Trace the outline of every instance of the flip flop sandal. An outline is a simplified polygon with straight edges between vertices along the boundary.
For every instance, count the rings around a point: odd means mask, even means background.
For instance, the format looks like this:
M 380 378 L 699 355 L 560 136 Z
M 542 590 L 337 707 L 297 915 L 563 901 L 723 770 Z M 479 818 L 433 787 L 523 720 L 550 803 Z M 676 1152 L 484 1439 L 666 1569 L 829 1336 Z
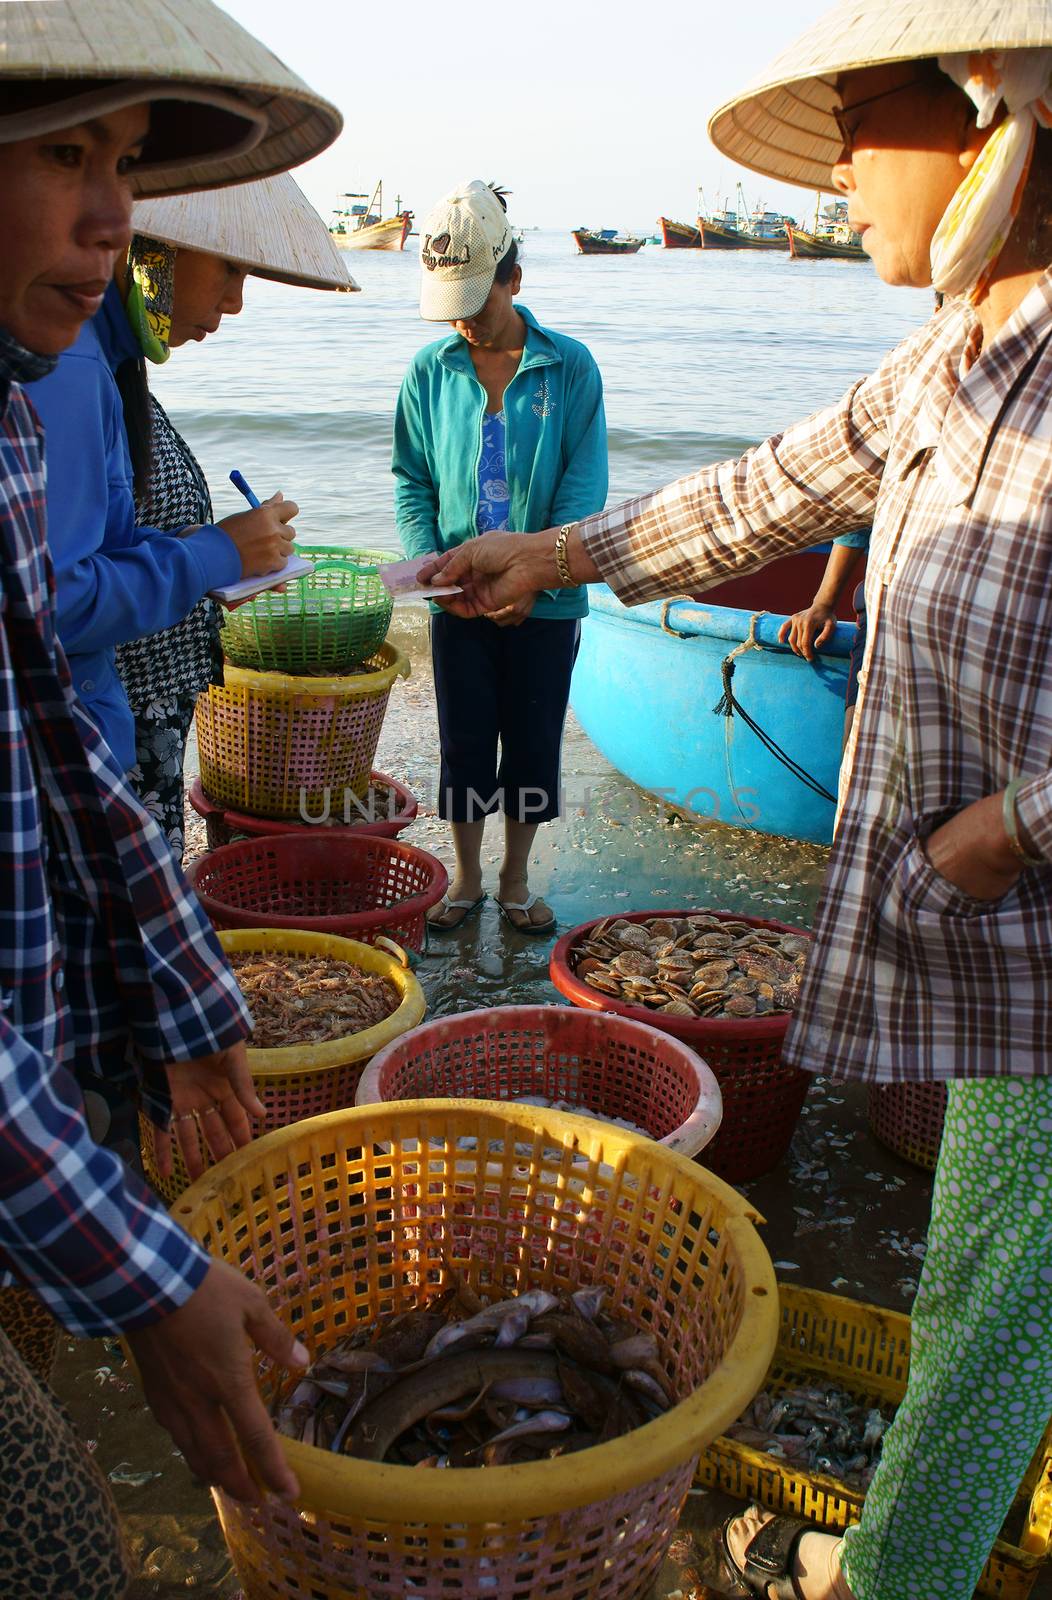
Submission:
M 429 933 L 443 933 L 455 931 L 461 927 L 468 917 L 481 908 L 488 895 L 484 893 L 475 901 L 450 899 L 445 894 L 433 910 L 440 916 L 447 911 L 458 911 L 462 913 L 454 922 L 436 922 L 429 913 L 425 919 L 427 929 Z
M 777 1600 L 800 1600 L 800 1592 L 792 1577 L 793 1559 L 801 1537 L 813 1529 L 813 1525 L 799 1519 L 782 1515 L 775 1515 L 759 1529 L 745 1549 L 743 1566 L 739 1566 L 728 1548 L 727 1534 L 730 1526 L 740 1518 L 741 1512 L 736 1512 L 724 1522 L 721 1531 L 722 1556 L 727 1568 L 745 1593 L 762 1597 L 773 1596 Z
M 540 897 L 532 893 L 526 901 L 519 903 L 502 901 L 496 897 L 496 902 L 503 918 L 515 931 L 532 936 L 549 933 L 557 925 L 554 914 L 544 923 L 534 923 L 529 918 L 529 913 Z M 525 922 L 518 922 L 508 913 L 521 911 L 526 917 Z

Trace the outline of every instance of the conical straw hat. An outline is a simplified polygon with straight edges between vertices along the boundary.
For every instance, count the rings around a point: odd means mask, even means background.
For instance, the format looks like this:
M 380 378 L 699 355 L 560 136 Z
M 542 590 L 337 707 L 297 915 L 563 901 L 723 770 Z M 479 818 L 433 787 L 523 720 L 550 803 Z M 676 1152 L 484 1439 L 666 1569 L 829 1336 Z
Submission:
M 248 268 L 254 275 L 303 287 L 358 290 L 323 220 L 290 176 L 285 174 L 253 183 L 137 202 L 132 213 L 134 232 L 173 246 L 207 253 Z
M 165 194 L 244 181 L 282 172 L 318 154 L 336 138 L 343 124 L 338 110 L 314 93 L 261 43 L 209 0 L 70 0 L 4 0 L 0 5 L 0 78 L 11 85 L 11 93 L 0 93 L 0 140 L 28 137 L 135 103 L 156 101 L 147 160 L 136 169 L 132 184 L 139 194 Z
M 832 164 L 839 158 L 842 143 L 830 109 L 840 103 L 834 86 L 839 73 L 885 63 L 922 59 L 948 53 L 1052 46 L 1052 0 L 842 0 L 776 58 L 743 92 L 717 110 L 709 121 L 709 135 L 718 149 L 732 160 L 770 177 L 814 189 L 830 189 Z

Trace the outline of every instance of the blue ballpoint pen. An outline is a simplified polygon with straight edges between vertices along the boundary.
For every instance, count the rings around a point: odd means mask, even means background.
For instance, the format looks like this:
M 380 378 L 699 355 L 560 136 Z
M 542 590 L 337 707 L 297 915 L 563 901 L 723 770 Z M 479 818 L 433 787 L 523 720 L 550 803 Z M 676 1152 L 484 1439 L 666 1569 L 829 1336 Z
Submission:
M 230 480 L 246 499 L 253 508 L 258 508 L 261 503 L 239 470 L 235 469 L 229 473 Z

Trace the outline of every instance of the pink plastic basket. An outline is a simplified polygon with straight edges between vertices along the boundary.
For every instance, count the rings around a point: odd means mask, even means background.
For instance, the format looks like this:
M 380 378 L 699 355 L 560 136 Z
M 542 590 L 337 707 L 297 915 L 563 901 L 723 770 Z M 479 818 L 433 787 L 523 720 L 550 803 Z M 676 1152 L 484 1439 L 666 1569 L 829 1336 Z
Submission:
M 461 1013 L 426 1023 L 377 1052 L 361 1078 L 356 1094 L 356 1105 L 417 1098 L 468 1098 L 514 1101 L 529 1095 L 631 1123 L 671 1149 L 693 1157 L 715 1135 L 723 1111 L 719 1087 L 710 1069 L 690 1048 L 654 1028 L 619 1017 L 592 1014 L 562 1006 L 504 1006 Z
M 870 1090 L 868 1100 L 868 1121 L 874 1136 L 904 1159 L 924 1169 L 933 1170 L 937 1164 L 947 1103 L 947 1087 L 945 1083 L 907 1082 L 874 1085 Z

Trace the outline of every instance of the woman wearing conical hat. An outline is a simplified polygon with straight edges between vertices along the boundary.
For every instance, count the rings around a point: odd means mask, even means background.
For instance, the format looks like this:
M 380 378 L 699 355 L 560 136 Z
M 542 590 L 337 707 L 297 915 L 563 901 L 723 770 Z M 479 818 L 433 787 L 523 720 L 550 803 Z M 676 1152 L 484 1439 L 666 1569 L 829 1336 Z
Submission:
M 989 7 L 925 0 L 844 0 L 711 121 L 721 151 L 773 177 L 839 191 L 882 279 L 945 292 L 946 307 L 831 407 L 732 461 L 560 530 L 480 539 L 432 567 L 469 590 L 459 609 L 489 611 L 552 583 L 607 581 L 628 604 L 707 587 L 826 537 L 873 523 L 866 595 L 870 634 L 838 828 L 801 1001 L 784 1049 L 787 1061 L 815 1072 L 870 1081 L 947 1080 L 949 1099 L 924 1269 L 915 1303 L 910 1381 L 857 1526 L 841 1540 L 755 1511 L 726 1529 L 727 1558 L 752 1593 L 816 1600 L 968 1600 L 1052 1410 L 1052 720 L 1052 3 L 1010 0 Z
M 271 1491 L 291 1497 L 297 1491 L 253 1385 L 252 1342 L 283 1363 L 301 1361 L 292 1338 L 245 1279 L 214 1264 L 116 1158 L 94 1142 L 70 1065 L 117 1073 L 132 1059 L 146 1107 L 159 1122 L 198 1117 L 216 1154 L 248 1140 L 253 1098 L 243 1047 L 250 1021 L 220 949 L 159 831 L 141 809 L 74 697 L 56 631 L 44 522 L 45 440 L 21 384 L 41 376 L 96 309 L 130 234 L 132 179 L 159 192 L 258 176 L 315 154 L 337 133 L 340 117 L 208 0 L 181 0 L 178 12 L 157 0 L 96 0 L 88 29 L 76 0 L 21 4 L 0 4 L 0 211 L 5 223 L 0 275 L 0 827 L 6 844 L 0 896 L 0 1282 L 24 1284 L 75 1335 L 123 1334 L 134 1351 L 148 1401 L 196 1473 L 249 1500 L 260 1494 L 232 1440 L 253 1437 L 253 1465 Z M 112 1498 L 66 1421 L 0 1331 L 0 1567 L 4 1600 L 116 1600 L 128 1582 Z
M 104 348 L 112 352 L 122 399 L 135 486 L 135 522 L 168 533 L 214 523 L 209 485 L 192 451 L 146 384 L 146 362 L 163 363 L 171 351 L 193 345 L 217 332 L 224 317 L 240 314 L 246 276 L 265 277 L 297 287 L 347 291 L 356 288 L 325 224 L 289 175 L 259 182 L 140 202 L 133 213 L 134 237 L 101 316 Z M 184 838 L 183 769 L 186 743 L 197 695 L 221 677 L 220 608 L 206 595 L 181 623 L 116 647 L 116 666 L 135 721 L 135 763 L 128 774 L 135 788 L 181 858 Z

